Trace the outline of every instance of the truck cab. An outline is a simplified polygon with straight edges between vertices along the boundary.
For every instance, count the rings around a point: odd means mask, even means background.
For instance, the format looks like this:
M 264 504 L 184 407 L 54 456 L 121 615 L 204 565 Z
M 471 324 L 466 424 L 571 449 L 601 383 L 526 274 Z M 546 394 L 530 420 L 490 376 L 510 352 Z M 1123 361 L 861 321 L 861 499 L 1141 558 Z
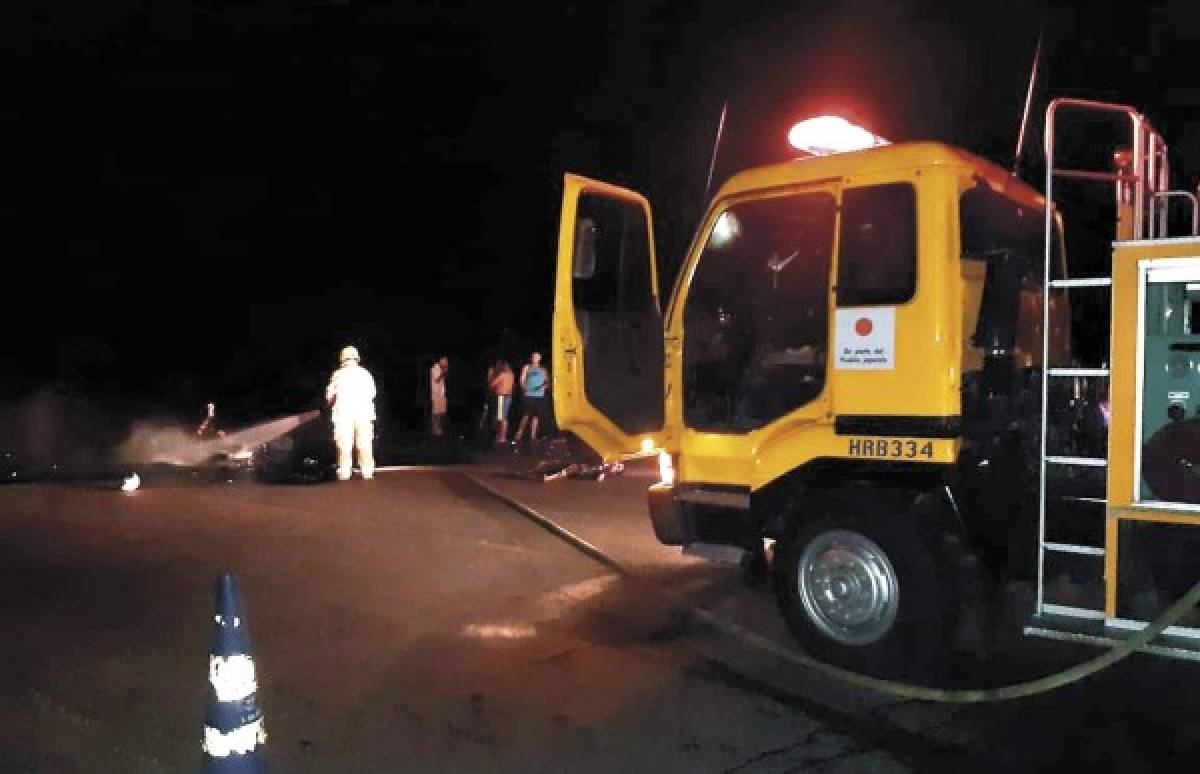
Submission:
M 637 193 L 572 174 L 565 177 L 556 274 L 553 346 L 557 371 L 554 404 L 558 423 L 607 459 L 657 449 L 663 479 L 648 491 L 651 522 L 660 542 L 754 559 L 770 547 L 776 588 L 785 618 L 806 649 L 833 662 L 886 674 L 894 666 L 937 656 L 958 605 L 951 580 L 958 546 L 981 540 L 1001 557 L 1035 510 L 1036 446 L 1044 322 L 1049 319 L 1052 363 L 1070 359 L 1069 313 L 1065 297 L 1044 291 L 1043 247 L 1049 234 L 1051 276 L 1065 276 L 1060 225 L 1037 192 L 998 166 L 949 145 L 921 141 L 805 158 L 740 172 L 723 185 L 709 205 L 669 295 L 659 292 L 650 205 Z

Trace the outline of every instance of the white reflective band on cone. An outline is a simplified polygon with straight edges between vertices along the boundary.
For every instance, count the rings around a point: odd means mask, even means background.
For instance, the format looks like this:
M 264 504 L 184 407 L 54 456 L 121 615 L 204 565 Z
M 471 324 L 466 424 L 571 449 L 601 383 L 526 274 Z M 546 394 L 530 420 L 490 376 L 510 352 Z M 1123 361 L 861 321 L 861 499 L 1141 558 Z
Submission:
M 205 726 L 205 737 L 202 747 L 204 752 L 208 755 L 215 758 L 225 758 L 232 754 L 246 754 L 253 751 L 258 744 L 265 744 L 267 736 L 261 717 L 227 733 L 223 733 L 219 730 L 210 726 Z
M 210 682 L 216 694 L 217 699 L 222 702 L 239 701 L 255 693 L 257 689 L 255 669 L 253 660 L 249 655 L 238 654 L 226 658 L 219 656 L 210 656 Z

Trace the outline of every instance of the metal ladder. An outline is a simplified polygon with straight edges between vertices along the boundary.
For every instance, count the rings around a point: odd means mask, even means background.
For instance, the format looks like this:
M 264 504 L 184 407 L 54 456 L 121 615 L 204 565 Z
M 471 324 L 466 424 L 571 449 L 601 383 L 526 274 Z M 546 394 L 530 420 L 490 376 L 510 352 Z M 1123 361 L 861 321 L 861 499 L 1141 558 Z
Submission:
M 1118 218 L 1115 231 L 1116 239 L 1145 239 L 1166 232 L 1167 198 L 1184 192 L 1167 192 L 1167 150 L 1160 136 L 1132 106 L 1070 98 L 1054 99 L 1047 108 L 1045 123 L 1045 186 L 1044 277 L 1042 299 L 1043 365 L 1039 475 L 1039 513 L 1037 579 L 1035 617 L 1047 614 L 1087 620 L 1104 620 L 1103 604 L 1095 609 L 1046 602 L 1046 559 L 1049 554 L 1070 554 L 1094 558 L 1097 564 L 1096 578 L 1103 582 L 1104 546 L 1047 541 L 1047 521 L 1055 516 L 1047 500 L 1047 472 L 1052 468 L 1107 468 L 1108 457 L 1081 457 L 1047 453 L 1052 379 L 1074 379 L 1077 386 L 1084 380 L 1107 380 L 1110 374 L 1107 363 L 1091 367 L 1051 367 L 1050 307 L 1052 291 L 1080 289 L 1111 293 L 1111 267 L 1108 275 L 1077 278 L 1052 279 L 1053 241 L 1056 237 L 1055 224 L 1054 183 L 1057 178 L 1114 184 Z M 1131 158 L 1115 171 L 1101 170 L 1062 169 L 1055 167 L 1056 116 L 1063 109 L 1073 112 L 1129 119 Z M 1102 524 L 1107 497 L 1076 497 L 1072 499 L 1097 509 L 1096 517 Z

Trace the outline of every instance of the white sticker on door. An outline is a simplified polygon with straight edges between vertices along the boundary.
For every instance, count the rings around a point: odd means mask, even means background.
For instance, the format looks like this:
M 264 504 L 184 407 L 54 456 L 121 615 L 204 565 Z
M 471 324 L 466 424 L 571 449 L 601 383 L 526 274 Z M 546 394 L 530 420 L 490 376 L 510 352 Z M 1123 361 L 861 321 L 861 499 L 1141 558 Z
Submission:
M 846 370 L 894 370 L 895 330 L 895 307 L 880 308 L 836 309 L 836 336 L 835 340 L 836 354 L 835 368 Z

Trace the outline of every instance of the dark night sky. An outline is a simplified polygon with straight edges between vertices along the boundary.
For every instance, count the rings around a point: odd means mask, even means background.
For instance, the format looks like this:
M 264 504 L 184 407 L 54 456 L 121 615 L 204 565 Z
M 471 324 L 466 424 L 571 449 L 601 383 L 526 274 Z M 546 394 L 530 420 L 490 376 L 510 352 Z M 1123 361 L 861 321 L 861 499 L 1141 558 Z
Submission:
M 83 394 L 121 396 L 155 409 L 193 412 L 210 396 L 248 420 L 314 404 L 343 342 L 358 342 L 396 417 L 409 412 L 418 358 L 445 349 L 460 363 L 459 389 L 474 385 L 483 351 L 499 347 L 518 359 L 530 345 L 546 346 L 561 174 L 572 170 L 646 191 L 655 208 L 663 266 L 676 264 L 700 209 L 716 120 L 723 100 L 731 107 L 715 183 L 746 165 L 786 159 L 785 131 L 795 119 L 819 112 L 841 111 L 894 140 L 940 138 L 1009 164 L 1039 20 L 1047 20 L 1044 68 L 1037 112 L 1051 93 L 1128 101 L 1144 108 L 1174 146 L 1176 183 L 1196 186 L 1200 160 L 1200 19 L 1189 0 L 1109 12 L 1100 4 L 883 2 L 633 2 L 529 4 L 363 0 L 234 2 L 109 0 L 6 5 L 0 25 L 4 77 L 0 113 L 6 148 L 0 220 L 5 240 L 5 344 L 0 356 L 6 399 L 46 384 Z

